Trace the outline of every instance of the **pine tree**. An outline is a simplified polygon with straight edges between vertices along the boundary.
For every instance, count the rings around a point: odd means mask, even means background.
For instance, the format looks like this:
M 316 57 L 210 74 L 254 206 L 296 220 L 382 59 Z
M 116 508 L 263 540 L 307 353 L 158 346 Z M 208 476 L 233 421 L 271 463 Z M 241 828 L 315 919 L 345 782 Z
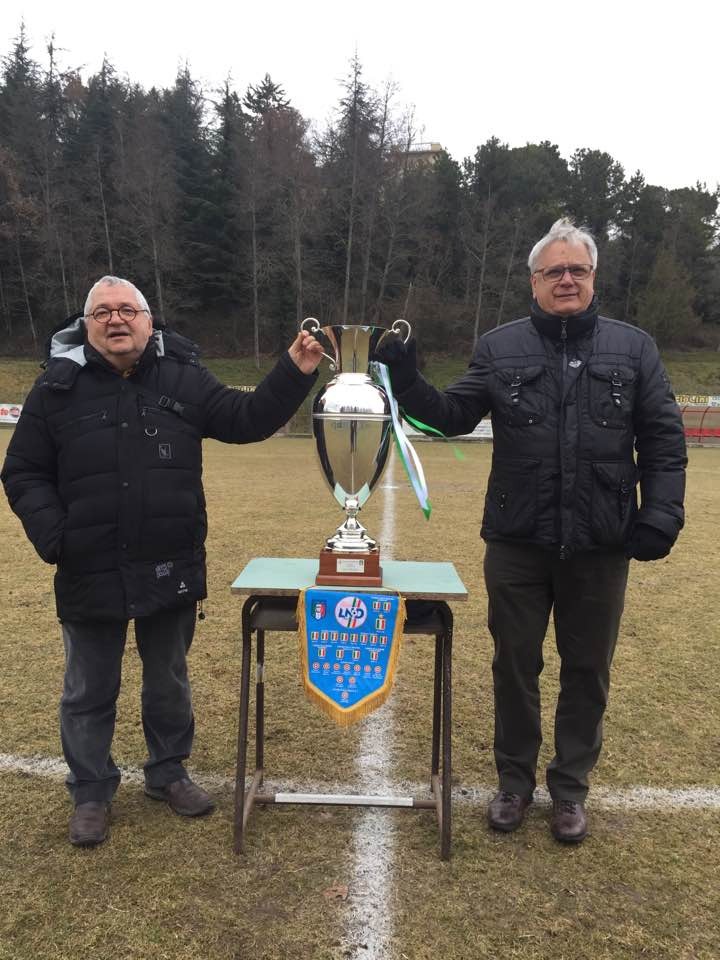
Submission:
M 657 255 L 648 284 L 639 301 L 636 323 L 653 336 L 661 348 L 687 345 L 693 334 L 697 332 L 699 321 L 693 310 L 694 291 L 685 272 L 669 249 L 663 247 Z

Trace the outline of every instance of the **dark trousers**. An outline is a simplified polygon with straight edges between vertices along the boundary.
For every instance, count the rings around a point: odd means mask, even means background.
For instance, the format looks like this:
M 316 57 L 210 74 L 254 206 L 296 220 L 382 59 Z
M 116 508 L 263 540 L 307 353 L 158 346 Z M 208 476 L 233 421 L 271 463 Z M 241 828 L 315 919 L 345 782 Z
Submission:
M 558 652 L 561 660 L 559 696 L 555 716 L 555 755 L 546 772 L 547 786 L 553 798 L 584 801 L 588 791 L 588 775 L 598 760 L 602 742 L 602 721 L 608 699 L 610 668 L 622 615 L 629 563 L 621 553 L 584 552 L 561 561 L 556 553 L 528 545 L 488 542 L 483 566 L 489 602 L 489 627 L 495 646 L 493 673 L 495 704 L 495 732 L 494 749 L 500 789 L 528 797 L 536 786 L 536 766 L 541 740 L 539 676 L 543 668 L 542 647 L 552 609 Z
M 121 774 L 113 760 L 111 750 L 121 678 L 121 666 L 126 640 L 128 622 L 66 622 L 62 623 L 66 662 L 63 693 L 60 704 L 61 737 L 64 755 L 70 770 L 66 783 L 75 804 L 90 801 L 110 801 L 118 786 Z M 147 786 L 158 788 L 186 776 L 182 762 L 190 755 L 194 731 L 191 691 L 187 673 L 186 656 L 193 639 L 196 612 L 194 603 L 135 620 L 136 643 L 142 662 L 141 711 L 148 756 L 144 768 Z

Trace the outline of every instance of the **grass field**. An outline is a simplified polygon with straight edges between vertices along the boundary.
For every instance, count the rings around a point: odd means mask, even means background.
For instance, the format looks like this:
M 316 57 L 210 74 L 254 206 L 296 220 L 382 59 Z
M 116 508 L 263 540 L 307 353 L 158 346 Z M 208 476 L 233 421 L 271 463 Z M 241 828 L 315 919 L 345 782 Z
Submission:
M 617 792 L 635 787 L 720 789 L 720 684 L 717 603 L 720 450 L 691 450 L 686 528 L 668 560 L 633 566 L 605 730 L 605 747 L 590 796 L 591 835 L 579 848 L 562 848 L 548 835 L 546 806 L 537 803 L 519 833 L 501 837 L 486 830 L 482 799 L 494 784 L 490 660 L 478 528 L 491 447 L 466 443 L 461 464 L 444 444 L 420 445 L 435 511 L 426 523 L 395 464 L 395 491 L 377 491 L 362 515 L 371 535 L 385 530 L 384 503 L 392 497 L 395 535 L 383 548 L 396 559 L 452 560 L 470 591 L 469 602 L 455 604 L 454 687 L 454 829 L 452 861 L 439 862 L 437 826 L 429 812 L 282 807 L 253 812 L 243 859 L 231 852 L 241 600 L 229 593 L 229 584 L 253 556 L 314 556 L 341 516 L 320 476 L 309 439 L 278 439 L 243 448 L 206 443 L 205 475 L 209 510 L 209 600 L 190 657 L 197 727 L 192 768 L 218 799 L 218 811 L 209 819 L 189 823 L 143 795 L 136 777 L 128 776 L 115 798 L 110 840 L 95 850 L 74 850 L 65 839 L 70 806 L 60 778 L 23 773 L 9 761 L 0 779 L 0 960 L 103 958 L 118 960 L 301 960 L 521 958 L 525 960 L 715 960 L 720 954 L 718 871 L 720 807 L 632 806 Z M 430 640 L 409 637 L 403 646 L 398 682 L 390 702 L 367 721 L 342 732 L 305 700 L 299 684 L 295 638 L 276 634 L 267 639 L 267 780 L 279 784 L 357 784 L 367 729 L 388 740 L 386 777 L 393 783 L 424 783 L 428 773 L 432 666 Z M 51 570 L 36 558 L 4 501 L 0 507 L 4 609 L 0 665 L 0 754 L 8 758 L 58 758 L 57 709 L 62 677 L 62 647 L 53 608 Z M 138 709 L 139 661 L 129 641 L 114 749 L 115 761 L 134 772 L 145 760 Z M 550 758 L 558 662 L 549 636 L 542 685 L 545 710 L 542 764 Z M 2 431 L 0 455 L 11 434 Z

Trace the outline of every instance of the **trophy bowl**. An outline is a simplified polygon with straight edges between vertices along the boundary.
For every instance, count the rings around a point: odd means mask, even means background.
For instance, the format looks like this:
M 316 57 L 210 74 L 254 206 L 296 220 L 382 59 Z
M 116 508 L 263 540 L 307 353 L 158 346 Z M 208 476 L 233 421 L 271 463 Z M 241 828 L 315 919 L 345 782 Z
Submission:
M 335 376 L 315 395 L 312 412 L 313 431 L 321 470 L 335 498 L 345 514 L 344 521 L 327 541 L 320 554 L 320 565 L 316 583 L 320 585 L 381 586 L 382 578 L 377 542 L 368 536 L 357 515 L 380 480 L 388 457 L 392 432 L 390 400 L 385 391 L 371 376 L 370 360 L 380 340 L 387 335 L 400 335 L 405 327 L 404 340 L 409 336 L 410 327 L 405 320 L 397 320 L 390 330 L 379 326 L 345 325 L 322 326 L 313 318 L 306 318 L 301 327 L 316 336 L 321 334 L 333 352 L 325 355 L 330 361 Z

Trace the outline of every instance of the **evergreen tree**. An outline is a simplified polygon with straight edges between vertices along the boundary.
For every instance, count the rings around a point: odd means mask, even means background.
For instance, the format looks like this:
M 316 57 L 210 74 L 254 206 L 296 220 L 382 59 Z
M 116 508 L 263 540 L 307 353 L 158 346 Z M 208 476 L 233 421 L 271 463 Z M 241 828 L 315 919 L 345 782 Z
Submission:
M 660 347 L 687 346 L 698 330 L 699 322 L 693 308 L 695 293 L 688 276 L 669 249 L 663 247 L 659 252 L 652 270 L 648 284 L 639 301 L 636 322 L 654 337 Z

